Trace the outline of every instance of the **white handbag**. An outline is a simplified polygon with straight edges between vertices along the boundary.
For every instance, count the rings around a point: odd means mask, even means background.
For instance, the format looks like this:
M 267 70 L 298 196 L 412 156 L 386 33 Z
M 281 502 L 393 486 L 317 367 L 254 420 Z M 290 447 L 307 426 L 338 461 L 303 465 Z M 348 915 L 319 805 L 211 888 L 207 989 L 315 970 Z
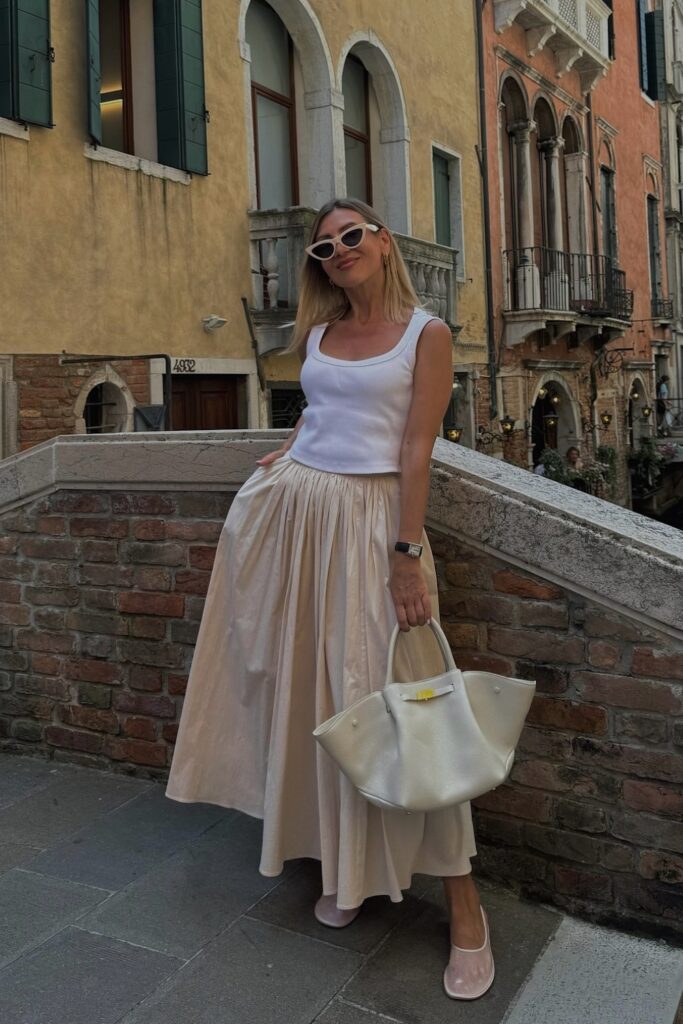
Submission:
M 455 664 L 451 650 L 441 626 L 433 618 L 430 624 L 445 660 L 446 671 L 438 676 L 409 683 L 393 682 L 393 662 L 399 629 L 396 625 L 390 641 L 385 687 L 362 698 L 317 727 L 312 735 L 366 799 L 382 808 L 425 812 L 462 803 L 493 789 L 505 780 L 512 766 L 516 746 L 535 691 L 535 682 L 479 671 L 460 671 Z

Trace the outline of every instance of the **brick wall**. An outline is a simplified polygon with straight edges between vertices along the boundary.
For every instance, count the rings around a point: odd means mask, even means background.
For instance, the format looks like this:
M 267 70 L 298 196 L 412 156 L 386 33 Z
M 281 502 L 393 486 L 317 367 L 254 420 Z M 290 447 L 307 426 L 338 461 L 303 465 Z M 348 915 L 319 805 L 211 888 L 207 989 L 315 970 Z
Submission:
M 0 547 L 0 729 L 5 748 L 45 752 L 56 758 L 107 768 L 114 762 L 129 771 L 143 770 L 153 776 L 165 775 L 175 737 L 179 697 L 184 691 L 216 544 L 231 497 L 209 493 L 158 494 L 73 492 L 60 492 L 2 517 Z
M 72 434 L 76 425 L 75 402 L 88 379 L 106 364 L 60 364 L 58 355 L 16 355 L 14 359 L 14 377 L 17 383 L 18 444 L 20 450 L 25 450 L 36 444 L 62 434 Z M 130 361 L 113 361 L 109 364 L 127 384 L 137 404 L 147 404 L 149 400 L 149 371 L 147 359 Z
M 515 886 L 526 896 L 545 899 L 569 911 L 626 927 L 637 924 L 658 934 L 683 935 L 683 651 L 680 645 L 580 596 L 554 586 L 444 536 L 432 536 L 440 581 L 441 612 L 457 665 L 537 679 L 537 691 L 520 744 L 509 783 L 476 801 L 479 864 L 484 874 Z
M 666 935 L 683 935 L 683 685 L 683 647 L 591 602 L 436 533 L 432 539 L 439 572 L 442 617 L 458 663 L 538 680 L 538 690 L 509 783 L 477 801 L 478 871 L 581 915 Z M 166 774 L 216 544 L 231 499 L 227 493 L 60 491 L 0 517 L 0 741 L 3 748 L 160 778 Z

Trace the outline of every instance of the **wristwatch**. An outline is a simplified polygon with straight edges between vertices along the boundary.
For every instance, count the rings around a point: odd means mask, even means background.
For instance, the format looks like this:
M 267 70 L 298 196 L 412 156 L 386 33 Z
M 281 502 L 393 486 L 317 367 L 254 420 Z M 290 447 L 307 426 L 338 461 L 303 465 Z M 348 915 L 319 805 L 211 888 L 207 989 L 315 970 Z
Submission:
M 421 544 L 410 542 L 397 541 L 395 545 L 395 549 L 396 551 L 407 555 L 412 558 L 420 558 L 423 551 L 423 547 Z

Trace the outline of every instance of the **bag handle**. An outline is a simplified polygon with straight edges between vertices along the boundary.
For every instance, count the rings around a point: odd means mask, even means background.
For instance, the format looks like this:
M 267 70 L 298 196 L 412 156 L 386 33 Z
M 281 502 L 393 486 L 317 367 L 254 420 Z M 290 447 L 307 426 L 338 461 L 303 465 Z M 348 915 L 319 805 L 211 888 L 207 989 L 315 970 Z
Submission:
M 433 618 L 429 621 L 429 625 L 436 639 L 444 659 L 445 665 L 447 671 L 454 671 L 456 667 L 451 649 L 447 639 L 439 623 Z M 390 685 L 393 681 L 393 666 L 395 655 L 395 651 L 400 629 L 397 623 L 392 633 L 389 646 L 386 678 L 385 685 Z

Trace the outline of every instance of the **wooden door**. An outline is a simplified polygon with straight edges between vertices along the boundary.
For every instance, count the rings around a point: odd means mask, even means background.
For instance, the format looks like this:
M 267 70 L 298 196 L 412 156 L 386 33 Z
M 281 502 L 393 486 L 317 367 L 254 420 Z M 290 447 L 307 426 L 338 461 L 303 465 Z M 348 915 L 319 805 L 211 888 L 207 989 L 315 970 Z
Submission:
M 247 427 L 246 396 L 246 377 L 237 375 L 206 374 L 208 375 L 173 375 L 172 381 L 173 415 L 173 430 L 214 430 L 239 429 Z

